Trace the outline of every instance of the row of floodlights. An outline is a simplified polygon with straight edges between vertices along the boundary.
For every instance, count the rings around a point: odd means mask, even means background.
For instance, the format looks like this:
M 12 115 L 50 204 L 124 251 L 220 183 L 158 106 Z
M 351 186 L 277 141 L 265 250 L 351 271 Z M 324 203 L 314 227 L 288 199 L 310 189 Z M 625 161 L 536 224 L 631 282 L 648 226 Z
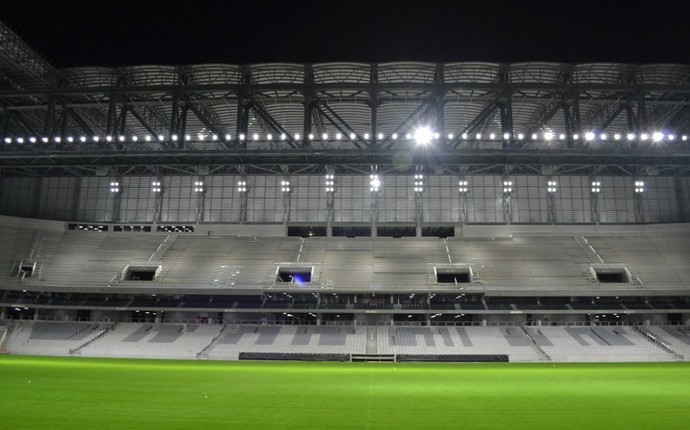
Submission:
M 5 137 L 4 142 L 8 144 L 14 142 L 20 144 L 28 142 L 33 143 L 40 141 L 48 144 L 51 140 L 56 143 L 68 142 L 73 143 L 78 141 L 84 143 L 88 141 L 97 142 L 111 142 L 115 141 L 124 142 L 137 142 L 141 139 L 135 135 L 130 136 L 120 135 L 115 137 L 110 135 L 102 136 L 95 135 L 90 138 L 82 135 L 77 138 L 70 136 L 64 138 L 60 136 L 48 137 Z M 651 140 L 655 142 L 668 141 L 676 141 L 676 134 L 659 132 L 628 133 L 624 135 L 620 133 L 609 134 L 590 131 L 585 133 L 583 137 L 587 141 L 599 140 L 604 141 L 612 139 L 618 141 L 625 139 L 632 141 L 636 140 L 645 141 Z M 433 132 L 425 127 L 417 129 L 414 133 L 406 133 L 405 139 L 414 140 L 419 144 L 428 144 L 434 139 L 438 140 L 442 136 L 437 132 Z M 576 133 L 569 136 L 564 133 L 557 134 L 551 131 L 541 133 L 541 137 L 547 141 L 558 139 L 565 140 L 569 137 L 576 141 L 582 137 Z M 503 140 L 519 139 L 524 140 L 527 136 L 523 133 L 507 133 L 502 134 Z M 208 139 L 212 141 L 217 141 L 221 139 L 217 134 L 207 135 L 201 133 L 196 135 L 197 141 L 204 141 Z M 141 140 L 148 142 L 155 140 L 162 142 L 166 140 L 166 135 L 153 136 L 145 135 Z M 350 133 L 349 140 L 357 140 L 359 135 L 368 141 L 371 136 L 368 132 L 361 135 Z M 263 136 L 255 132 L 251 137 L 253 141 L 259 141 Z M 330 140 L 332 136 L 327 133 L 321 133 L 321 140 Z M 289 138 L 285 132 L 277 136 L 282 142 Z M 274 140 L 274 134 L 268 133 L 263 137 L 269 141 Z M 181 140 L 178 135 L 172 134 L 169 139 L 174 142 Z M 334 140 L 342 140 L 344 137 L 342 133 L 335 133 Z M 496 133 L 489 133 L 488 140 L 496 140 L 498 136 Z M 531 140 L 538 140 L 540 137 L 539 133 L 531 133 Z M 242 133 L 237 136 L 239 141 L 245 141 L 248 137 Z M 464 140 L 470 139 L 470 135 L 465 132 L 459 136 Z M 479 141 L 485 136 L 480 133 L 475 133 L 474 138 Z M 229 134 L 224 134 L 224 141 L 231 141 L 233 136 Z M 316 135 L 312 133 L 306 135 L 310 141 L 316 139 Z M 399 136 L 397 132 L 388 136 L 393 140 L 397 140 Z M 448 133 L 447 138 L 451 140 L 456 138 L 455 133 Z M 183 136 L 185 141 L 192 141 L 192 136 L 188 134 Z M 382 133 L 377 133 L 378 140 L 383 140 L 386 136 Z M 681 135 L 681 141 L 688 141 L 688 135 Z M 295 140 L 299 140 L 301 136 L 298 132 L 293 136 Z
M 381 185 L 381 180 L 377 174 L 370 174 L 370 192 L 378 192 Z M 414 176 L 414 192 L 423 192 L 423 174 L 418 174 Z M 326 192 L 335 192 L 335 175 L 326 175 Z M 547 181 L 547 192 L 552 193 L 557 193 L 558 181 Z M 464 193 L 469 192 L 469 182 L 465 180 L 458 181 L 459 188 L 459 192 Z M 513 193 L 512 181 L 503 181 L 503 193 Z M 634 181 L 635 193 L 640 193 L 644 192 L 644 181 Z M 593 181 L 592 184 L 591 192 L 596 194 L 601 192 L 601 181 Z M 155 180 L 152 184 L 152 192 L 157 193 L 162 192 L 162 183 Z M 194 181 L 194 192 L 204 192 L 204 183 L 201 181 Z M 284 180 L 281 183 L 281 192 L 291 192 L 290 181 Z M 116 181 L 110 183 L 110 191 L 114 193 L 119 193 L 120 189 L 120 183 Z M 238 192 L 247 192 L 247 181 L 238 181 Z

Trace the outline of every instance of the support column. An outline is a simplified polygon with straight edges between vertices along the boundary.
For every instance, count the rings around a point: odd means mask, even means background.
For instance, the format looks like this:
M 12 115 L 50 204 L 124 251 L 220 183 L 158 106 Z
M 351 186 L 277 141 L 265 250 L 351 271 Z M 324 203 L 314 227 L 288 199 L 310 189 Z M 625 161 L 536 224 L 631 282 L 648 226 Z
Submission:
M 122 185 L 121 178 L 117 177 L 111 179 L 110 193 L 113 197 L 113 201 L 112 212 L 108 218 L 106 213 L 106 221 L 110 217 L 110 222 L 115 223 L 119 222 L 119 219 L 121 203 Z
M 682 179 L 679 177 L 675 177 L 674 180 L 675 195 L 677 203 L 678 211 L 678 222 L 688 222 L 687 212 L 688 208 L 688 204 L 685 199 L 683 193 L 683 188 Z
M 197 204 L 195 221 L 197 225 L 198 224 L 204 221 L 204 211 L 205 201 L 206 185 L 206 181 L 204 176 L 198 176 L 198 178 L 195 182 L 194 186 L 194 190 L 196 194 L 197 200 Z
M 160 192 L 154 193 L 155 205 L 155 209 L 153 223 L 155 225 L 161 222 L 162 216 L 162 206 L 163 194 L 165 191 L 162 181 L 162 177 L 156 177 L 156 181 L 161 184 L 160 188 Z
M 591 210 L 592 220 L 594 224 L 599 225 L 600 221 L 599 194 L 601 190 L 600 186 L 601 182 L 594 177 L 591 178 Z

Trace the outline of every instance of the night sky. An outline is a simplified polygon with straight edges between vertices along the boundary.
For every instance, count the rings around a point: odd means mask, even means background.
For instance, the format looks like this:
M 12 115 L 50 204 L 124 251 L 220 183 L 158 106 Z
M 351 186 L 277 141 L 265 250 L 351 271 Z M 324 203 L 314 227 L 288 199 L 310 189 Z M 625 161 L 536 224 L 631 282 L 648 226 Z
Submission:
M 565 62 L 690 63 L 690 2 L 678 0 L 634 1 L 494 1 L 398 1 L 394 2 L 347 0 L 298 1 L 165 1 L 66 1 L 8 0 L 0 3 L 0 18 L 56 67 L 89 66 L 123 66 L 141 64 L 169 64 L 290 62 L 294 63 L 341 61 L 368 62 L 406 61 L 477 61 L 500 62 L 545 61 Z

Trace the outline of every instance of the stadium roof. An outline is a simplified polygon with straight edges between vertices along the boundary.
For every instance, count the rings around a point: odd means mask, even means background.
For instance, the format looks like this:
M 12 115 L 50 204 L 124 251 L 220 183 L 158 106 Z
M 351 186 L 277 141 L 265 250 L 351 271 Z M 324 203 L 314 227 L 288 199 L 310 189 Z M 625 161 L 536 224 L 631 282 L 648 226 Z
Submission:
M 372 164 L 400 171 L 414 171 L 420 164 L 442 172 L 489 173 L 653 174 L 682 175 L 690 173 L 690 65 L 659 64 L 635 65 L 611 63 L 570 64 L 542 62 L 514 63 L 427 63 L 423 62 L 295 64 L 283 63 L 243 65 L 211 64 L 174 66 L 150 65 L 114 68 L 92 67 L 55 69 L 6 26 L 0 23 L 0 146 L 0 175 L 92 175 L 107 170 L 120 173 L 196 173 L 200 164 L 209 167 L 209 172 L 323 172 L 328 165 L 351 171 L 367 171 Z M 412 138 L 418 127 L 428 127 L 434 135 L 431 144 L 421 148 Z

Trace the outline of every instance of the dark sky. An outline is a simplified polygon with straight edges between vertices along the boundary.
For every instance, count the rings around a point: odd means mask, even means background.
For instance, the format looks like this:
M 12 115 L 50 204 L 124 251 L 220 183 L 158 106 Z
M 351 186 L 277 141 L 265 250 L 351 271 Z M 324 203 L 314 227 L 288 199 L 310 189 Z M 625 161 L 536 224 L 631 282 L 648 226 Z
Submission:
M 499 1 L 477 0 L 473 2 L 436 0 L 383 2 L 374 0 L 270 1 L 252 0 L 238 1 L 170 0 L 163 2 L 142 0 L 102 1 L 71 1 L 8 0 L 0 2 L 0 18 L 49 61 L 59 67 L 82 66 L 120 66 L 140 64 L 168 64 L 355 61 L 362 62 L 407 61 L 479 61 L 502 62 L 538 61 L 579 62 L 690 63 L 690 7 L 687 0 L 623 1 Z

